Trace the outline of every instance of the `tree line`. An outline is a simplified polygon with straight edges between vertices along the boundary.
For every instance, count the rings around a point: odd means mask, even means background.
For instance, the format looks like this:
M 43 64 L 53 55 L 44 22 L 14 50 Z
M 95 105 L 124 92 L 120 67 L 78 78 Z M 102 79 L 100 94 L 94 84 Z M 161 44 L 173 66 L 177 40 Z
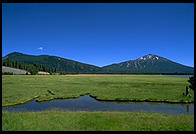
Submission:
M 50 68 L 45 66 L 41 64 L 27 64 L 22 62 L 14 61 L 8 59 L 8 60 L 3 61 L 2 65 L 4 66 L 20 69 L 25 70 L 31 73 L 31 75 L 35 75 L 36 74 L 40 71 L 47 72 L 51 74 L 54 73 L 56 73 L 56 68 Z

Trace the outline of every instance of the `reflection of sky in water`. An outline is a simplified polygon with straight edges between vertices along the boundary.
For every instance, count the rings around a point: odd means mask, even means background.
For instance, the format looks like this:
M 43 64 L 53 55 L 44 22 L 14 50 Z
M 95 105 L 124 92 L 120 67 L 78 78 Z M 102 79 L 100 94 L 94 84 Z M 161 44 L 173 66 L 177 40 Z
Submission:
M 192 76 L 193 75 L 165 75 L 169 77 L 184 78 L 188 78 Z
M 194 114 L 194 104 L 173 104 L 149 102 L 136 102 L 138 103 L 132 102 L 120 103 L 114 102 L 96 101 L 98 100 L 92 98 L 88 95 L 76 99 L 59 100 L 55 100 L 49 101 L 39 103 L 34 100 L 25 104 L 7 107 L 4 107 L 3 110 L 12 111 L 39 111 L 57 109 L 61 110 L 76 111 L 115 111 L 138 112 L 142 111 L 149 112 L 156 112 L 172 114 Z

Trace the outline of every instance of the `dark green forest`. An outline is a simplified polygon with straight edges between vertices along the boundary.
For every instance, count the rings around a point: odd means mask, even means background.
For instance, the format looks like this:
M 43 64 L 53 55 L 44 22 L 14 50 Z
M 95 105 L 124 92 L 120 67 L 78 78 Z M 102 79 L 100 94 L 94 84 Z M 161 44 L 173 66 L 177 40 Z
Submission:
M 50 73 L 50 74 L 55 73 L 56 73 L 56 68 L 49 68 L 41 64 L 27 64 L 22 62 L 14 61 L 7 59 L 8 60 L 4 60 L 2 63 L 3 67 L 4 66 L 20 69 L 25 70 L 29 72 L 33 75 L 37 74 L 39 72 L 37 71 L 42 71 Z M 11 73 L 6 73 L 6 72 L 3 74 L 13 74 Z

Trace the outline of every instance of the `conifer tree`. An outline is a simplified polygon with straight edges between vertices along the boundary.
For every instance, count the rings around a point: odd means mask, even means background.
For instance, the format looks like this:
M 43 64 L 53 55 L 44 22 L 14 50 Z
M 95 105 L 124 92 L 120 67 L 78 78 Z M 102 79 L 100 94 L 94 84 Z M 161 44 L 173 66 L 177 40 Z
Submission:
M 195 89 L 194 85 L 194 81 L 195 79 L 193 75 L 191 78 L 190 76 L 188 82 L 190 83 L 189 88 L 191 88 L 194 92 L 194 87 Z

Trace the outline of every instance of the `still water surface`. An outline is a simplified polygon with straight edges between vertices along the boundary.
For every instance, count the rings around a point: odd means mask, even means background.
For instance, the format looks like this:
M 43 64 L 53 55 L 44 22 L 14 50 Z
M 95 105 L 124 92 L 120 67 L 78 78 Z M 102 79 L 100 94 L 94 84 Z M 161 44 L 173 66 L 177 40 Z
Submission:
M 121 102 L 113 102 L 99 101 L 95 99 L 90 97 L 88 94 L 77 99 L 66 99 L 56 100 L 41 102 L 37 102 L 34 100 L 25 104 L 18 105 L 6 107 L 3 107 L 3 110 L 10 111 L 18 111 L 22 112 L 33 111 L 39 111 L 50 110 L 57 109 L 55 110 L 74 111 L 109 111 L 138 112 L 144 111 L 147 112 L 157 112 L 161 113 L 174 114 L 174 115 L 179 114 L 190 114 L 190 115 L 194 114 L 194 104 L 171 104 L 165 103 L 145 102 L 125 102 L 127 103 Z
M 192 76 L 193 75 L 165 75 L 169 77 L 182 78 L 188 78 Z

